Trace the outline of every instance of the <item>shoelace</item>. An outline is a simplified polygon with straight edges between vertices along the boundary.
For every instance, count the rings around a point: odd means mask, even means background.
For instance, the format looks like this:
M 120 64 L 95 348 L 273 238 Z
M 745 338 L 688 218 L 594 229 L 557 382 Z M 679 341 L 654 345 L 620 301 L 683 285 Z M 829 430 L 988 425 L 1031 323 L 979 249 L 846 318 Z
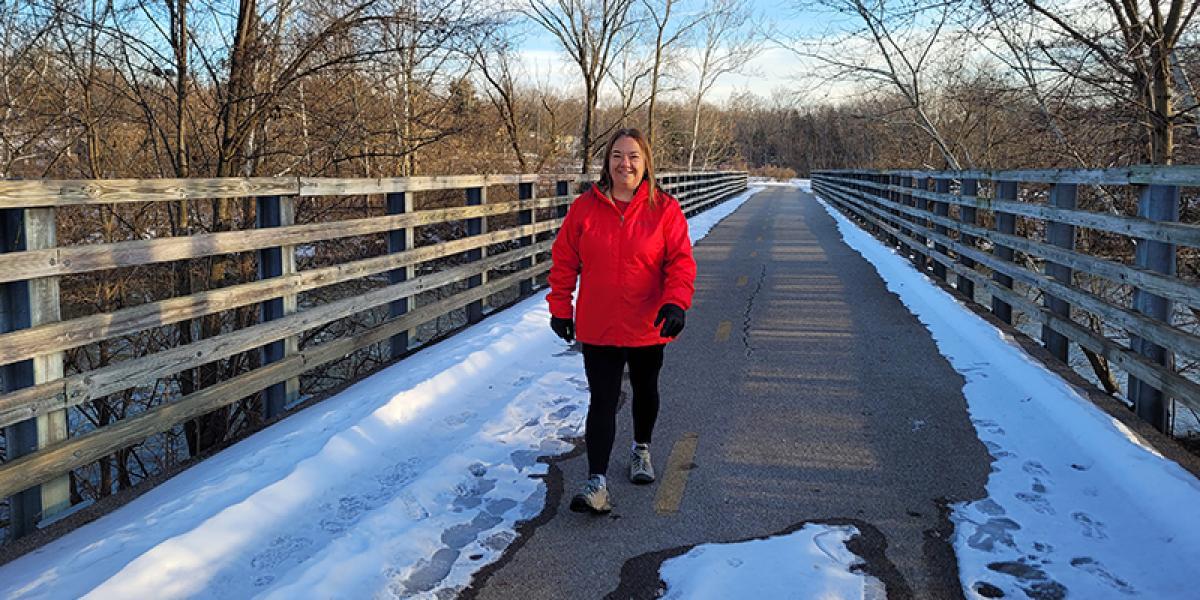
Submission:
M 648 462 L 647 458 L 640 452 L 635 451 L 633 459 L 634 463 L 634 470 L 644 471 L 648 470 L 647 467 Z

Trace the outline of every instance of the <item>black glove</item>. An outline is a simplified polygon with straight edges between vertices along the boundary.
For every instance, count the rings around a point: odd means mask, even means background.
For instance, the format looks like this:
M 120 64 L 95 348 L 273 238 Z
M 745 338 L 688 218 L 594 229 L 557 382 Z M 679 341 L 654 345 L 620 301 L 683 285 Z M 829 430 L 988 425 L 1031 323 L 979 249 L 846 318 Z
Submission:
M 655 327 L 662 323 L 660 335 L 664 337 L 674 338 L 680 334 L 684 328 L 685 324 L 685 310 L 674 304 L 669 303 L 663 305 L 660 309 L 654 322 Z
M 572 343 L 575 335 L 575 327 L 572 319 L 566 318 L 552 317 L 550 324 L 554 333 L 568 343 Z

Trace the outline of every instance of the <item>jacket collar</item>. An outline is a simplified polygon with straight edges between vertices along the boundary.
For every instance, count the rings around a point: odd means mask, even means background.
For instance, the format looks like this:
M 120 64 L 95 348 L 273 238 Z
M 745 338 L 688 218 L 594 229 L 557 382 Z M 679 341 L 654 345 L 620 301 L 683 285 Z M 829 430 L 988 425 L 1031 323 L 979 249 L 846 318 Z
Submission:
M 638 205 L 645 201 L 648 197 L 649 181 L 642 180 L 639 185 L 630 201 L 630 207 Z M 610 196 L 606 194 L 599 188 L 598 184 L 593 184 L 592 191 L 600 200 L 612 203 L 615 208 L 615 202 Z

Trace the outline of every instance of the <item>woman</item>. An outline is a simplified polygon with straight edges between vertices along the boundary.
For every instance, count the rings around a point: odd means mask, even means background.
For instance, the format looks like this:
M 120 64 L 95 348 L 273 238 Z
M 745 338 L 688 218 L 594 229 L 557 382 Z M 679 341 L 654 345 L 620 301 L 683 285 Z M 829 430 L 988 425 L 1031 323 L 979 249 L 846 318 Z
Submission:
M 598 183 L 574 200 L 553 244 L 548 297 L 553 331 L 570 344 L 574 338 L 582 343 L 585 370 L 591 394 L 585 436 L 590 476 L 571 503 L 571 510 L 604 513 L 612 509 L 606 478 L 615 432 L 616 412 L 624 366 L 629 365 L 634 433 L 628 473 L 632 482 L 643 485 L 655 480 L 649 449 L 659 406 L 658 379 L 665 344 L 680 334 L 693 296 L 696 271 L 685 217 L 677 201 L 658 189 L 654 178 L 651 149 L 638 129 L 623 129 L 616 131 L 606 146 L 604 167 Z M 578 278 L 579 296 L 573 310 L 572 300 Z

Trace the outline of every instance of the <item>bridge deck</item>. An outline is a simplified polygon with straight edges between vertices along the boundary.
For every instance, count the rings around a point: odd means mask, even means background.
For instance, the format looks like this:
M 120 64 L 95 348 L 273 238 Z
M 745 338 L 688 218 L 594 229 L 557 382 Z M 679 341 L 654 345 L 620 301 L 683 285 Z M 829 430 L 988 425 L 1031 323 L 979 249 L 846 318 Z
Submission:
M 527 542 L 484 582 L 479 595 L 484 598 L 586 598 L 615 590 L 627 560 L 645 556 L 626 571 L 622 597 L 652 597 L 662 551 L 706 542 L 741 540 L 775 534 L 809 522 L 851 522 L 869 534 L 857 552 L 874 560 L 870 570 L 883 577 L 893 599 L 901 589 L 923 598 L 954 596 L 960 586 L 944 519 L 946 503 L 983 497 L 989 465 L 988 453 L 975 435 L 962 394 L 963 381 L 938 352 L 928 332 L 884 285 L 870 264 L 842 242 L 832 218 L 808 195 L 789 188 L 770 188 L 757 194 L 695 246 L 700 276 L 685 336 L 670 346 L 662 375 L 663 404 L 653 452 L 660 469 L 666 466 L 672 445 L 690 433 L 698 434 L 694 463 L 678 513 L 661 516 L 655 510 L 656 487 L 637 487 L 620 477 L 625 453 L 617 451 L 610 478 L 617 507 L 611 519 L 588 519 L 564 510 L 587 466 L 584 456 L 557 462 L 567 488 L 550 508 L 556 515 L 533 530 Z M 629 415 L 621 414 L 617 445 L 624 449 L 631 437 Z
M 685 335 L 669 348 L 662 378 L 663 406 L 652 452 L 662 478 L 653 486 L 635 487 L 621 477 L 630 421 L 622 414 L 611 478 L 617 509 L 607 518 L 571 513 L 565 508 L 586 467 L 579 448 L 545 465 L 534 459 L 570 450 L 561 440 L 580 435 L 587 396 L 581 358 L 552 337 L 543 299 L 529 299 L 223 451 L 110 514 L 0 568 L 0 597 L 172 598 L 450 596 L 475 579 L 463 596 L 490 598 L 650 598 L 658 591 L 660 564 L 697 544 L 738 541 L 791 532 L 806 524 L 849 525 L 860 533 L 847 544 L 892 599 L 959 597 L 967 589 L 1037 597 L 1184 597 L 1193 590 L 1190 560 L 1200 554 L 1200 484 L 1191 474 L 1141 446 L 1136 438 L 904 265 L 904 261 L 834 219 L 806 191 L 769 187 L 750 198 L 695 246 L 701 277 Z M 694 219 L 693 226 L 732 210 L 733 202 Z M 788 597 L 811 597 L 812 589 L 795 589 Z

